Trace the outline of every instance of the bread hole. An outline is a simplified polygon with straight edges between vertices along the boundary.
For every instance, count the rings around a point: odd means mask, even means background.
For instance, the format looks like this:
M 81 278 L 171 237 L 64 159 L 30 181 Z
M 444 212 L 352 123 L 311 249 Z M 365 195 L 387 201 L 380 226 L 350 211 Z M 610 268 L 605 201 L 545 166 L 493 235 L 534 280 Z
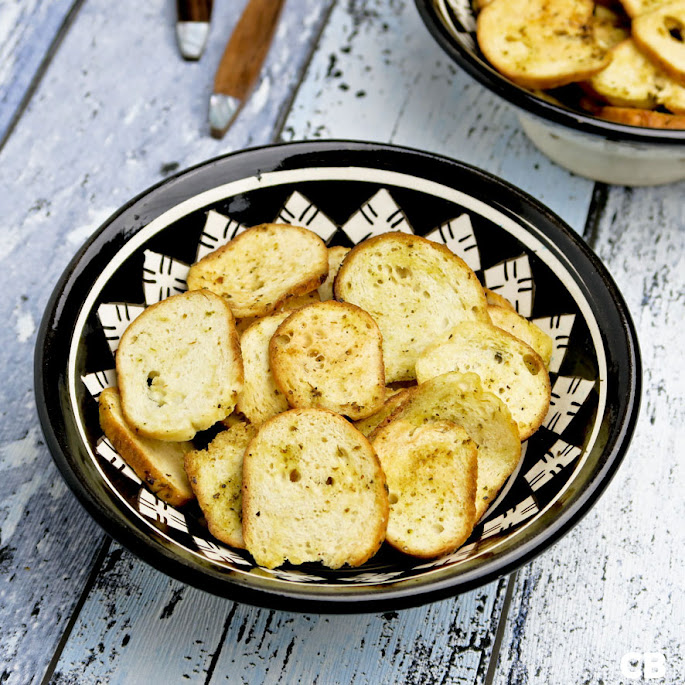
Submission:
M 535 358 L 531 355 L 524 355 L 523 360 L 526 367 L 531 374 L 535 376 L 539 374 L 539 368 Z
M 394 493 L 390 493 L 388 499 L 390 505 L 398 503 L 399 499 L 397 495 Z
M 215 283 L 218 284 L 223 284 L 224 280 L 224 276 L 220 276 L 215 279 Z
M 329 476 L 326 481 L 326 484 L 329 485 L 333 485 L 334 483 L 334 481 L 333 477 Z
M 503 361 L 503 356 L 501 352 L 499 351 L 498 351 L 494 353 L 494 358 L 496 362 L 501 364 Z
M 292 469 L 289 474 L 289 478 L 291 482 L 297 482 L 301 480 L 301 474 L 298 469 Z
M 397 275 L 401 278 L 407 278 L 411 277 L 412 273 L 411 269 L 410 267 L 396 266 L 395 269 L 397 273 Z
M 436 533 L 443 533 L 445 529 L 444 526 L 438 523 L 434 524 L 434 529 Z
M 289 335 L 281 334 L 276 336 L 275 337 L 275 342 L 280 345 L 285 345 L 289 343 L 291 339 Z
M 147 383 L 148 387 L 151 387 L 153 383 L 155 378 L 159 377 L 159 372 L 155 371 L 150 371 L 147 377 Z
M 670 16 L 666 16 L 664 20 L 665 27 L 673 39 L 674 38 L 677 42 L 682 43 L 684 42 L 683 33 L 684 25 L 678 18 Z

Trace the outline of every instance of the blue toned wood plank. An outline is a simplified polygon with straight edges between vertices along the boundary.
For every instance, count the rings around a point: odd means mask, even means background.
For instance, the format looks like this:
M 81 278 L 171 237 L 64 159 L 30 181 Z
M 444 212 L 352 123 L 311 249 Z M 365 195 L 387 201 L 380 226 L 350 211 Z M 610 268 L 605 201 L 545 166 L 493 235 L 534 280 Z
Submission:
M 264 683 L 341 683 L 353 685 L 375 685 L 379 683 L 403 683 L 415 685 L 436 685 L 443 682 L 464 685 L 484 683 L 507 580 L 502 580 L 456 598 L 413 609 L 379 615 L 341 616 L 299 615 L 275 612 L 257 617 L 252 609 L 238 607 L 236 629 L 232 626 L 218 659 L 211 683 L 259 682 Z
M 87 603 L 75 624 L 51 679 L 52 683 L 64 685 L 97 682 L 105 682 L 111 684 L 204 682 L 205 674 L 222 639 L 223 626 L 228 614 L 235 611 L 233 603 L 215 597 L 175 581 L 143 564 L 119 546 L 114 544 L 91 591 Z
M 621 467 L 605 494 L 588 516 L 560 542 L 519 573 L 506 626 L 495 683 L 585 683 L 652 682 L 649 676 L 665 670 L 653 682 L 685 683 L 685 653 L 683 649 L 683 617 L 685 613 L 683 586 L 682 551 L 685 547 L 685 501 L 682 496 L 685 468 L 682 457 L 685 440 L 685 380 L 680 342 L 685 334 L 685 215 L 683 211 L 684 183 L 656 188 L 610 188 L 607 203 L 599 219 L 595 249 L 611 271 L 632 312 L 638 332 L 644 365 L 642 410 L 631 446 Z M 630 653 L 658 653 L 651 671 L 631 679 L 621 673 L 621 658 Z
M 575 176 L 554 164 L 535 149 L 520 128 L 514 110 L 475 82 L 451 62 L 433 40 L 421 20 L 413 2 L 388 2 L 384 0 L 361 0 L 353 3 L 341 2 L 336 5 L 312 60 L 305 80 L 297 95 L 283 132 L 283 139 L 343 137 L 390 142 L 439 153 L 473 164 L 502 177 L 532 194 L 564 218 L 575 230 L 582 231 L 590 203 L 593 182 Z
M 504 581 L 450 600 L 415 609 L 376 615 L 346 616 L 322 616 L 263 610 L 217 598 L 172 581 L 137 562 L 115 545 L 72 632 L 53 677 L 55 685 L 101 681 L 114 685 L 135 682 L 283 683 L 312 682 L 369 685 L 400 682 L 427 685 L 444 682 L 466 684 L 483 682 L 488 665 L 486 654 L 493 641 L 503 596 Z
M 42 444 L 33 397 L 32 360 L 37 327 L 54 283 L 81 244 L 118 206 L 173 171 L 236 148 L 269 141 L 308 56 L 309 42 L 316 36 L 329 4 L 315 0 L 290 0 L 259 85 L 238 121 L 221 142 L 208 137 L 206 117 L 214 70 L 243 3 L 218 3 L 207 52 L 197 64 L 182 61 L 175 42 L 173 4 L 160 0 L 144 3 L 94 0 L 83 5 L 50 64 L 31 101 L 0 153 L 0 195 L 2 199 L 2 230 L 0 234 L 0 282 L 4 325 L 0 331 L 0 368 L 4 369 L 0 392 L 0 474 L 3 478 L 3 496 L 0 506 L 0 573 L 10 581 L 0 584 L 0 680 L 23 685 L 41 679 L 82 592 L 104 537 L 65 487 Z
M 57 37 L 73 6 L 79 4 L 74 0 L 8 0 L 0 4 L 0 142 L 4 138 L 23 101 L 29 92 L 35 77 L 39 73 L 43 59 Z

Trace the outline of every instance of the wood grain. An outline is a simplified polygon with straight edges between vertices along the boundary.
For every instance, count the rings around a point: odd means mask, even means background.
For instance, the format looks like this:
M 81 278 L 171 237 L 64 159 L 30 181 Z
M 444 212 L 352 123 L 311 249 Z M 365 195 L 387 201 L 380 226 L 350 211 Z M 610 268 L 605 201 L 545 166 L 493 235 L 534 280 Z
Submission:
M 593 683 L 632 682 L 621 675 L 620 661 L 627 652 L 652 652 L 664 654 L 667 664 L 664 678 L 644 682 L 685 683 L 685 657 L 682 626 L 685 613 L 685 596 L 682 591 L 682 551 L 685 545 L 683 484 L 685 480 L 685 466 L 681 457 L 685 437 L 685 384 L 681 352 L 677 343 L 685 334 L 684 304 L 685 292 L 685 215 L 683 211 L 684 183 L 646 189 L 610 188 L 606 205 L 599 220 L 595 249 L 612 272 L 634 316 L 645 368 L 642 409 L 633 442 L 622 466 L 603 497 L 589 515 L 560 542 L 519 574 L 505 633 L 496 682 L 523 683 L 546 682 Z
M 249 1 L 231 35 L 216 72 L 213 92 L 230 96 L 242 101 L 248 97 L 259 75 L 263 62 L 270 47 L 283 4 L 283 0 L 249 0 Z
M 179 21 L 202 22 L 210 22 L 212 11 L 212 0 L 176 0 L 177 12 L 177 17 Z
M 133 557 L 115 545 L 74 628 L 52 680 L 57 684 L 95 682 L 98 678 L 110 684 L 138 682 L 277 683 L 331 683 L 369 685 L 400 682 L 427 685 L 442 683 L 483 683 L 488 663 L 486 656 L 494 638 L 505 585 L 504 581 L 459 597 L 420 608 L 378 615 L 344 616 L 322 616 L 259 609 L 214 597 L 173 581 L 137 563 Z
M 81 0 L 6 0 L 0 4 L 0 147 L 25 99 L 29 94 L 35 79 L 72 10 L 81 4 Z

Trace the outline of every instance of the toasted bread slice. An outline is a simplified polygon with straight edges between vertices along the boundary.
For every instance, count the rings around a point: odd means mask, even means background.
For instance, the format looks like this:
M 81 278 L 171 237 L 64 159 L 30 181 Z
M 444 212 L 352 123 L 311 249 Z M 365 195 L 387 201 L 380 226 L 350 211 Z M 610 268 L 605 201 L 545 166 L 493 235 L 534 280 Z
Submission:
M 671 2 L 661 5 L 653 11 L 634 17 L 632 24 L 632 35 L 635 42 L 642 51 L 674 80 L 680 84 L 685 86 L 685 0 Z
M 336 279 L 334 288 L 336 299 L 355 304 L 371 314 L 382 332 L 386 379 L 388 383 L 415 378 L 414 366 L 419 353 L 438 336 L 463 320 L 476 320 L 489 321 L 486 298 L 482 287 L 473 271 L 445 246 L 418 236 L 402 233 L 388 233 L 368 239 L 356 246 L 346 257 Z
M 412 388 L 405 388 L 389 394 L 386 388 L 386 398 L 383 404 L 379 410 L 367 418 L 354 422 L 355 427 L 367 437 L 388 417 L 406 400 Z
M 476 502 L 476 519 L 479 520 L 507 479 L 516 468 L 521 454 L 521 445 L 517 426 L 504 402 L 493 394 L 483 390 L 478 376 L 474 373 L 460 374 L 455 371 L 431 379 L 411 390 L 404 402 L 368 438 L 373 442 L 386 425 L 395 420 L 407 421 L 416 426 L 432 421 L 445 420 L 462 426 L 478 447 L 478 480 Z
M 245 548 L 242 530 L 242 472 L 243 456 L 250 441 L 256 433 L 256 429 L 248 423 L 236 422 L 229 429 L 218 434 L 205 450 L 190 451 L 185 456 L 185 470 L 200 507 L 206 519 L 209 531 L 216 539 L 238 548 Z
M 430 422 L 417 427 L 408 421 L 396 420 L 380 431 L 373 444 L 387 480 L 390 508 L 386 541 L 401 552 L 418 557 L 433 558 L 454 551 L 468 539 L 476 522 L 477 446 L 462 427 L 448 421 Z
M 681 130 L 685 128 L 685 115 L 677 114 L 671 114 L 633 108 L 607 106 L 594 110 L 595 115 L 610 121 L 634 126 L 643 127 Z
M 669 0 L 619 0 L 626 13 L 630 18 L 634 18 L 640 15 L 651 12 L 666 4 L 668 4 Z
M 276 385 L 292 407 L 320 407 L 345 415 L 354 420 L 365 418 L 379 410 L 385 400 L 385 387 L 381 333 L 376 323 L 367 312 L 351 304 L 333 301 L 326 301 L 303 308 L 291 314 L 276 330 L 269 344 L 270 366 Z
M 516 311 L 515 306 L 511 302 L 501 295 L 496 292 L 491 290 L 487 288 L 483 288 L 486 296 L 488 307 L 493 306 L 497 306 L 515 311 Z
M 243 468 L 243 532 L 246 546 L 259 565 L 274 569 L 288 560 L 294 564 L 317 561 L 331 568 L 338 568 L 344 565 L 359 566 L 375 554 L 385 537 L 388 517 L 388 502 L 385 478 L 376 454 L 367 439 L 341 416 L 323 409 L 294 409 L 278 415 L 262 425 L 245 454 Z
M 685 88 L 672 79 L 641 52 L 632 39 L 626 39 L 611 49 L 612 60 L 609 66 L 591 79 L 589 83 L 594 93 L 613 106 L 652 109 L 661 104 L 673 112 L 685 112 Z
M 115 387 L 110 387 L 103 390 L 99 397 L 99 417 L 102 430 L 120 456 L 158 497 L 172 506 L 181 506 L 195 498 L 183 467 L 184 455 L 193 448 L 192 442 L 170 442 L 141 437 L 128 426 L 122 412 L 119 393 Z
M 590 0 L 493 0 L 479 14 L 477 22 L 477 39 L 482 52 L 499 72 L 524 88 L 552 88 L 587 79 L 608 65 L 609 58 L 597 39 L 593 29 L 593 15 L 594 3 Z
M 535 350 L 542 360 L 546 368 L 549 369 L 554 346 L 552 338 L 533 323 L 515 311 L 497 306 L 490 306 L 488 310 L 493 324 L 518 338 Z
M 321 297 L 316 289 L 306 294 L 290 297 L 284 301 L 274 310 L 274 314 L 281 312 L 290 312 L 308 305 L 321 301 Z M 265 317 L 260 316 L 254 316 L 236 320 L 236 328 L 240 337 L 251 325 Z
M 548 411 L 551 394 L 549 376 L 542 360 L 532 348 L 521 340 L 494 325 L 480 322 L 464 322 L 456 327 L 448 334 L 425 350 L 418 358 L 416 366 L 417 378 L 420 384 L 431 378 L 452 371 L 476 373 L 480 378 L 483 389 L 494 394 L 505 402 L 518 426 L 520 439 L 525 440 L 539 428 Z
M 280 324 L 290 316 L 290 310 L 261 318 L 250 326 L 241 336 L 241 346 L 245 375 L 245 382 L 237 403 L 237 410 L 242 413 L 255 425 L 259 425 L 273 416 L 288 409 L 289 403 L 277 386 L 272 375 L 269 354 L 269 345 L 272 337 Z
M 162 440 L 179 441 L 192 439 L 197 431 L 205 430 L 231 413 L 243 384 L 243 367 L 235 324 L 230 309 L 223 299 L 208 291 L 190 291 L 169 298 L 147 308 L 130 324 L 122 336 L 116 355 L 116 368 L 123 412 L 128 424 L 141 435 Z
M 594 10 L 594 16 L 593 27 L 595 38 L 602 49 L 609 50 L 622 41 L 630 37 L 630 22 L 623 12 L 615 11 L 611 8 L 596 4 Z
M 318 289 L 319 296 L 321 301 L 325 301 L 333 299 L 333 286 L 335 278 L 346 255 L 350 250 L 350 248 L 339 246 L 328 247 L 328 254 L 329 268 L 328 275 L 324 283 Z
M 307 229 L 290 225 L 262 224 L 245 231 L 192 266 L 187 276 L 188 288 L 193 289 L 207 288 L 224 298 L 228 303 L 236 318 L 263 316 L 272 312 L 288 298 L 316 290 L 328 275 L 328 256 L 325 244 L 318 235 Z

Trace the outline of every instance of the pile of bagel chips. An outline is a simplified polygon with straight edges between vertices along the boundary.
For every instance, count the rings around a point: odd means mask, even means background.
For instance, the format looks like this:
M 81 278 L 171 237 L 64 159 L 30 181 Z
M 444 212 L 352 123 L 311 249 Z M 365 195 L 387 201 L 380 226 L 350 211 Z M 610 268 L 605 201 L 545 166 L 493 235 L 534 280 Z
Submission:
M 295 226 L 265 224 L 248 229 L 189 268 L 188 291 L 145 309 L 126 329 L 116 354 L 118 387 L 101 395 L 100 410 L 102 428 L 125 460 L 159 497 L 179 507 L 196 497 L 212 536 L 231 546 L 248 550 L 259 565 L 272 569 L 285 563 L 319 562 L 331 568 L 364 564 L 385 542 L 407 555 L 433 559 L 461 547 L 521 459 L 521 442 L 534 433 L 545 418 L 551 397 L 548 367 L 552 350 L 551 338 L 515 311 L 507 301 L 484 290 L 472 269 L 444 245 L 411 234 L 389 233 L 368 239 L 353 248 L 327 247 L 314 232 Z M 222 429 L 205 449 L 193 449 L 193 437 L 218 422 Z
M 658 128 L 685 129 L 685 1 L 647 0 L 628 0 L 595 2 L 588 0 L 480 0 L 477 22 L 477 38 L 480 49 L 493 66 L 508 79 L 544 98 L 580 107 L 601 118 L 630 125 Z

